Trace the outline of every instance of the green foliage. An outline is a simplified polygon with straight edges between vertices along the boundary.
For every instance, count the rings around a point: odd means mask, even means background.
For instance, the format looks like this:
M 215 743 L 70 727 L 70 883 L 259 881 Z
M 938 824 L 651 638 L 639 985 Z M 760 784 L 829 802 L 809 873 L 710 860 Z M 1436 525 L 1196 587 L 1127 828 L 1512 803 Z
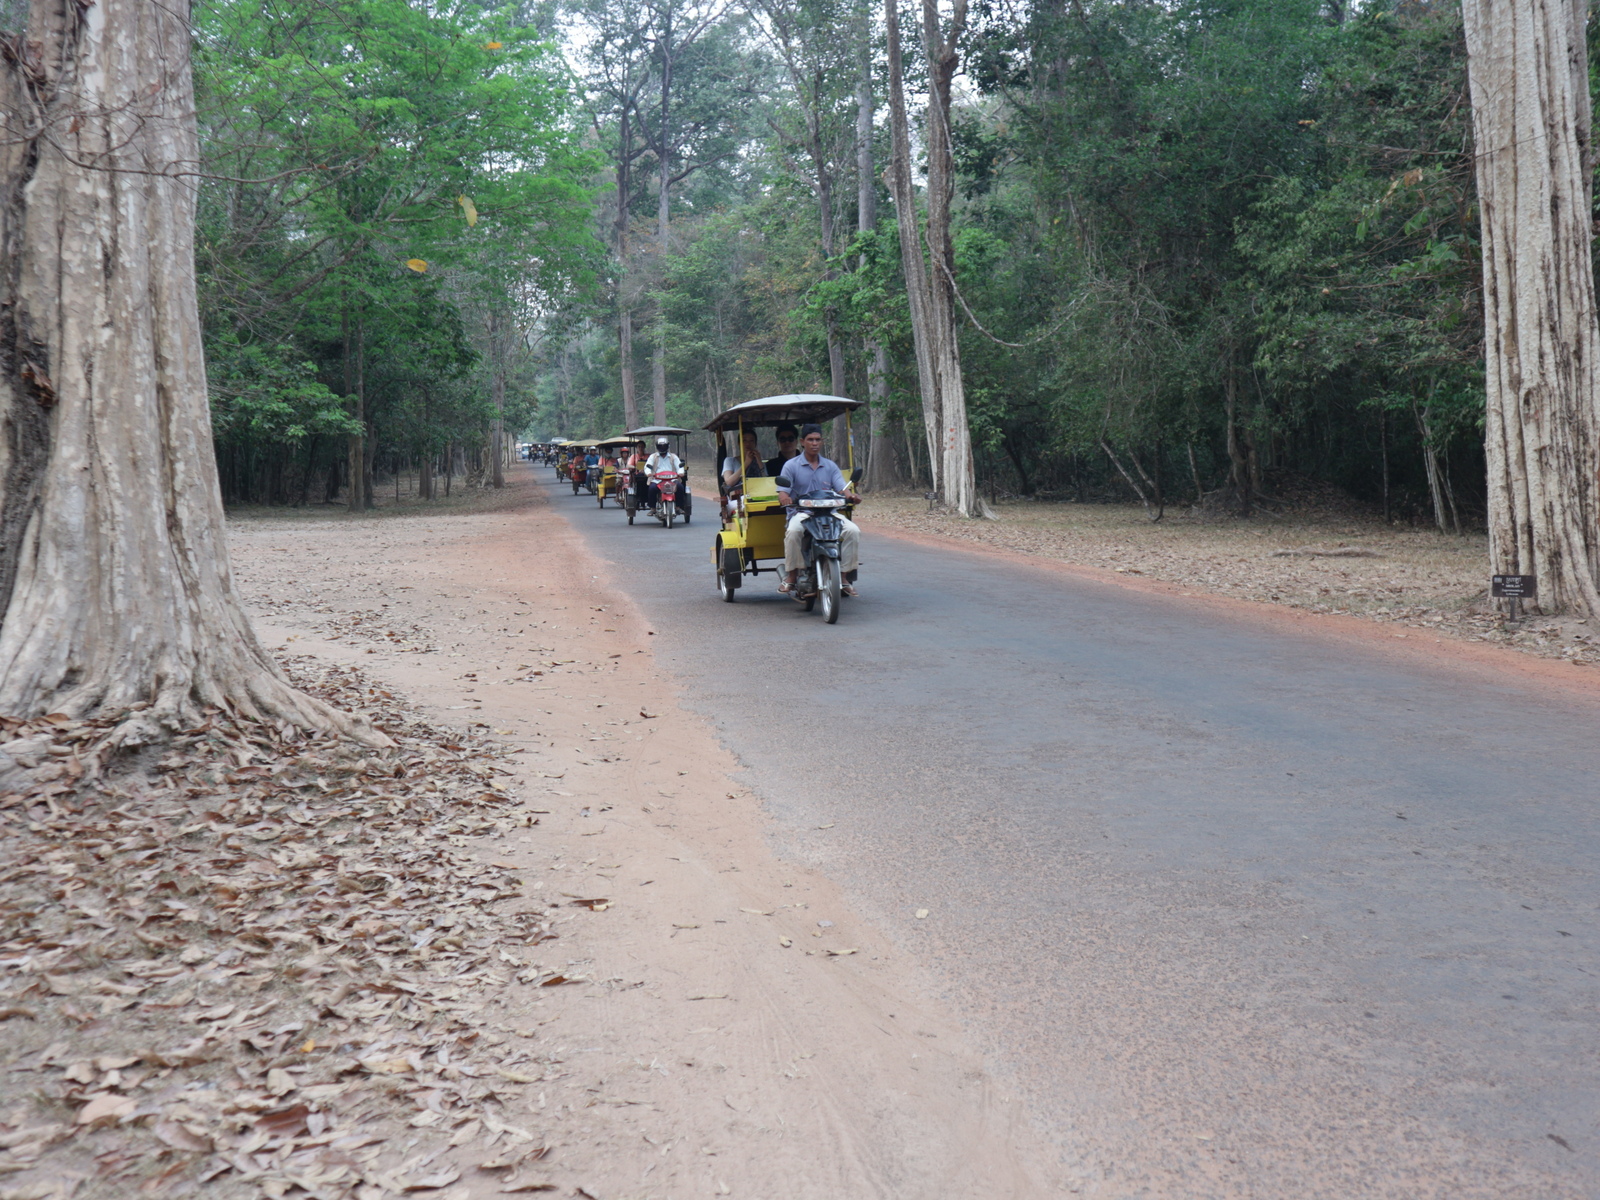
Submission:
M 597 279 L 598 245 L 589 227 L 594 162 L 574 118 L 574 81 L 545 35 L 512 12 L 464 2 L 422 4 L 419 0 L 330 0 L 310 6 L 281 0 L 208 0 L 197 7 L 196 84 L 207 178 L 202 188 L 198 261 L 220 451 L 256 455 L 323 436 L 322 463 L 332 463 L 343 449 L 331 435 L 365 431 L 371 458 L 437 453 L 449 441 L 481 445 L 489 418 L 490 375 L 508 379 L 506 419 L 525 421 L 532 393 L 516 379 L 537 312 L 586 291 Z M 335 395 L 352 415 L 339 422 L 330 416 Z

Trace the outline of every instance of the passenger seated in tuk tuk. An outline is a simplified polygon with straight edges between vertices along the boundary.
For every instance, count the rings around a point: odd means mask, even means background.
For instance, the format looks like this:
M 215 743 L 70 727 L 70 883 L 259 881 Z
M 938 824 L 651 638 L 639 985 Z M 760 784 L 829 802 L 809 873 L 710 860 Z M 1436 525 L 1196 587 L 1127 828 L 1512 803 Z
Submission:
M 776 430 L 779 451 L 777 455 L 767 461 L 765 474 L 769 477 L 775 477 L 781 473 L 785 463 L 797 456 L 800 452 L 797 446 L 798 433 L 794 425 L 779 425 Z
M 765 467 L 759 454 L 757 432 L 751 428 L 742 433 L 742 455 L 737 458 L 731 455 L 725 458 L 722 465 L 722 480 L 731 495 L 741 486 L 745 477 L 761 477 L 766 474 Z

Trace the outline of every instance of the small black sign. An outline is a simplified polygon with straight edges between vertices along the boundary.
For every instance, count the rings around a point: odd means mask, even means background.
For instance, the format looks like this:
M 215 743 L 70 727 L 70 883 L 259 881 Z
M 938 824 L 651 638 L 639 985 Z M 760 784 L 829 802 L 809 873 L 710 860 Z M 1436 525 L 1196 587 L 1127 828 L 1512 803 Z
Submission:
M 1536 596 L 1536 577 L 1532 575 L 1493 575 L 1491 579 L 1491 596 L 1498 598 L 1527 599 Z

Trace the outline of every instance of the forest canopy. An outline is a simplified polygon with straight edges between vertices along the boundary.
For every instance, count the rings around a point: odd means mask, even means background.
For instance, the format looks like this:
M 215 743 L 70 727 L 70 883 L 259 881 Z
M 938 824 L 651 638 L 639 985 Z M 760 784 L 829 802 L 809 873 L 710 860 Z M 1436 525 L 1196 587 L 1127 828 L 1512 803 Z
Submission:
M 653 413 L 689 426 L 750 395 L 842 388 L 873 403 L 855 446 L 878 486 L 920 482 L 929 471 L 894 208 L 882 173 L 889 155 L 882 9 L 851 0 L 759 0 L 750 4 L 577 0 L 523 8 L 397 0 L 207 0 L 197 11 L 197 73 L 205 162 L 199 253 L 218 445 L 230 497 L 284 503 L 331 499 L 348 485 L 355 439 L 365 480 L 404 464 L 486 473 L 496 428 L 527 437 L 609 435 Z M 961 30 L 950 120 L 955 172 L 951 225 L 963 372 L 980 484 L 995 493 L 1256 506 L 1305 483 L 1332 484 L 1408 517 L 1455 530 L 1482 514 L 1482 324 L 1470 104 L 1459 6 L 1422 0 L 978 1 Z M 910 56 L 907 88 L 926 89 L 925 63 Z M 923 14 L 904 10 L 903 25 L 917 38 Z

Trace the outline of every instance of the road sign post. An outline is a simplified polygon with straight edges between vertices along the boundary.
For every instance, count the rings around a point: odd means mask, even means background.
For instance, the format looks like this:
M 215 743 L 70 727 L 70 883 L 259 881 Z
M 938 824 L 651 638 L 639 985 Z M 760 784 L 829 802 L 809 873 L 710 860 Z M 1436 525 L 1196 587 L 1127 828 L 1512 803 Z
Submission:
M 1507 575 L 1496 574 L 1491 577 L 1491 597 L 1507 599 L 1509 603 L 1508 622 L 1521 620 L 1521 601 L 1535 597 L 1537 593 L 1536 579 L 1534 575 Z

